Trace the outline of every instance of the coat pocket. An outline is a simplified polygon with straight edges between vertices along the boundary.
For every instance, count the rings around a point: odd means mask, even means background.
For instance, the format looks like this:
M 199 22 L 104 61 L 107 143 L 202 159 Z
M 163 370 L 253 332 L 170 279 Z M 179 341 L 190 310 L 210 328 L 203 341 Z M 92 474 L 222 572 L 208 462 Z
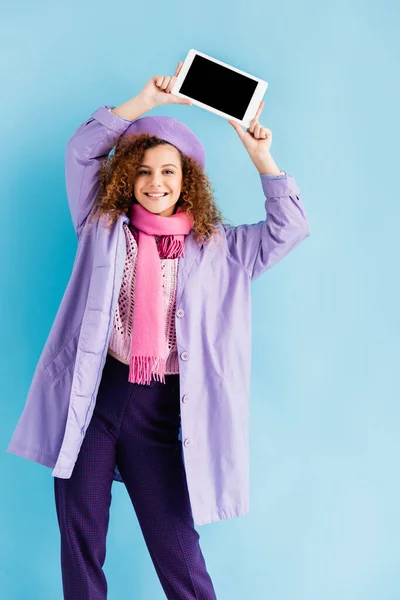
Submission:
M 43 374 L 49 381 L 53 382 L 61 376 L 75 361 L 77 350 L 78 341 L 81 328 L 81 324 L 79 326 L 72 336 L 68 341 L 44 369 Z

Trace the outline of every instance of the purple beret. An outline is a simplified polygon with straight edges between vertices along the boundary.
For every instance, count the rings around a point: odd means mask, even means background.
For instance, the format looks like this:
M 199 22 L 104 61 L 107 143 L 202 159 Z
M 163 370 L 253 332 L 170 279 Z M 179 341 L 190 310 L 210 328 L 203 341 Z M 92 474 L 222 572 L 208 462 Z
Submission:
M 147 133 L 158 137 L 172 144 L 184 154 L 189 156 L 198 162 L 204 170 L 205 164 L 205 153 L 203 145 L 199 139 L 187 125 L 174 118 L 165 116 L 146 116 L 133 121 L 126 130 L 123 135 Z

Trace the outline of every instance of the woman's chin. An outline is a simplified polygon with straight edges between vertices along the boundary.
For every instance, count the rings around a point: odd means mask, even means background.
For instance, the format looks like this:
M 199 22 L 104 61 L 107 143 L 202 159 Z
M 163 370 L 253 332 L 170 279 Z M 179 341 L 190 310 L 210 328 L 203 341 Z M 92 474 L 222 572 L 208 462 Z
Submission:
M 170 216 L 176 213 L 177 207 L 177 201 L 173 204 L 169 204 L 165 205 L 164 202 L 143 200 L 139 201 L 135 198 L 134 202 L 140 204 L 144 208 L 153 214 L 165 216 Z

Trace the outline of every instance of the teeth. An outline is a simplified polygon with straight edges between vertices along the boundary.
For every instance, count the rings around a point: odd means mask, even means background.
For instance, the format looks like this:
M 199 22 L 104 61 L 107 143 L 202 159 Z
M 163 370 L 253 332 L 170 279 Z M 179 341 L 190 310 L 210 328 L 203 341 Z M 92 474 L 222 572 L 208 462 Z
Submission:
M 149 194 L 145 194 L 151 197 L 164 197 L 162 196 L 166 195 L 166 193 L 160 194 L 151 194 L 147 193 Z

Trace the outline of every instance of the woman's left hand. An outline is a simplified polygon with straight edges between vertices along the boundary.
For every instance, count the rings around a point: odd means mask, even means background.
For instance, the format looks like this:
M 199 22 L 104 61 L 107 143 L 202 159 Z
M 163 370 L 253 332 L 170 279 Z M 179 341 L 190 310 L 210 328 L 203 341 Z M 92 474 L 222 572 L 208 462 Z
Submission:
M 250 123 L 250 127 L 245 131 L 240 124 L 235 121 L 231 120 L 228 121 L 236 130 L 244 146 L 252 159 L 257 159 L 270 154 L 270 149 L 272 142 L 272 132 L 269 128 L 262 127 L 258 121 L 259 118 L 265 103 L 262 100 L 255 116 Z

